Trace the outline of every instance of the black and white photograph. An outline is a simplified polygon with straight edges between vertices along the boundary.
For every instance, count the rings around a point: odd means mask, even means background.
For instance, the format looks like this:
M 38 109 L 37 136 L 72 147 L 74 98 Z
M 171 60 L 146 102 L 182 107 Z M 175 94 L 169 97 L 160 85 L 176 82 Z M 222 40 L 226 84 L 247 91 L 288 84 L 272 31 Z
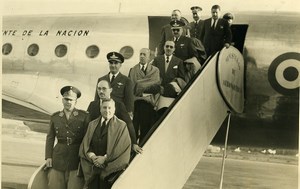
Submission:
M 1 5 L 2 52 L 1 155 L 1 189 L 241 189 L 299 189 L 299 98 L 300 76 L 300 2 L 296 0 L 253 1 L 229 0 L 182 1 L 146 0 L 59 0 L 2 0 Z

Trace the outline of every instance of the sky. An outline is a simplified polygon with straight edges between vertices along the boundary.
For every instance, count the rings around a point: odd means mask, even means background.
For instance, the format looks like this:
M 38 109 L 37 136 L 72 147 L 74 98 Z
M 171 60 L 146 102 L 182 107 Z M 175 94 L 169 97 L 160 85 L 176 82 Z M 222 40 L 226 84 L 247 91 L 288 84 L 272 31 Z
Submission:
M 42 0 L 1 0 L 2 15 L 12 15 L 35 14 L 61 14 L 84 13 L 124 13 L 154 15 L 170 15 L 171 10 L 176 9 L 180 9 L 183 14 L 190 14 L 190 7 L 196 5 L 203 7 L 203 14 L 209 14 L 211 6 L 218 3 L 221 7 L 223 12 L 253 11 L 264 11 L 279 12 L 283 11 L 294 12 L 300 12 L 300 0 L 224 0 L 208 0 L 204 1 L 188 0 L 118 0 Z

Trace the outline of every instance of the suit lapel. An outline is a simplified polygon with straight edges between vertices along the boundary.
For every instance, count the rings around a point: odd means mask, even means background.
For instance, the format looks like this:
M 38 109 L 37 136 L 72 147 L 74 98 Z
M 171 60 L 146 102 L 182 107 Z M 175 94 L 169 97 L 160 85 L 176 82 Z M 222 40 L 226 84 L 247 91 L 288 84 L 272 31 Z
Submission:
M 175 63 L 173 57 L 175 55 L 173 55 L 169 62 L 168 68 L 166 73 L 172 72 L 170 71 L 172 70 Z
M 122 75 L 119 71 L 119 73 L 115 78 L 111 84 L 112 86 L 117 85 L 118 82 L 120 81 L 122 76 L 120 75 Z

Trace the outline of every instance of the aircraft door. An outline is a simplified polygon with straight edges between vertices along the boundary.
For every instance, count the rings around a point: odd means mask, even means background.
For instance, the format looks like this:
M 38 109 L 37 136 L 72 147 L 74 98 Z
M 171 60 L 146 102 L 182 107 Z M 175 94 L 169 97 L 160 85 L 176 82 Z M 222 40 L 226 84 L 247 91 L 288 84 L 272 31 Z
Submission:
M 244 24 L 235 24 L 231 26 L 232 36 L 232 45 L 236 48 L 242 53 L 243 53 L 245 39 L 248 27 L 248 25 Z

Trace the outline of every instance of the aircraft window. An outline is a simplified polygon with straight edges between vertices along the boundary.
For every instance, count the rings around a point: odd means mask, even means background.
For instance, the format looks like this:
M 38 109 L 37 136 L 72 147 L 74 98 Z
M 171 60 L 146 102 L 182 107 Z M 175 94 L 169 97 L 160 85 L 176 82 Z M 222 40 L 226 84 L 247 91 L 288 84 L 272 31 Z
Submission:
M 7 55 L 11 53 L 12 49 L 12 45 L 9 43 L 5 43 L 2 47 L 2 53 L 3 55 Z
M 55 53 L 57 57 L 62 57 L 66 55 L 67 51 L 67 46 L 63 44 L 58 45 L 55 49 Z
M 98 47 L 99 46 L 93 45 L 89 46 L 86 50 L 86 54 L 89 58 L 93 58 L 97 57 L 100 51 Z
M 36 44 L 32 44 L 28 47 L 27 52 L 29 56 L 34 56 L 38 54 L 39 50 L 39 46 Z
M 120 51 L 120 55 L 121 53 L 124 57 L 124 59 L 128 59 L 132 57 L 134 52 L 133 48 L 130 46 L 125 46 L 121 48 Z

